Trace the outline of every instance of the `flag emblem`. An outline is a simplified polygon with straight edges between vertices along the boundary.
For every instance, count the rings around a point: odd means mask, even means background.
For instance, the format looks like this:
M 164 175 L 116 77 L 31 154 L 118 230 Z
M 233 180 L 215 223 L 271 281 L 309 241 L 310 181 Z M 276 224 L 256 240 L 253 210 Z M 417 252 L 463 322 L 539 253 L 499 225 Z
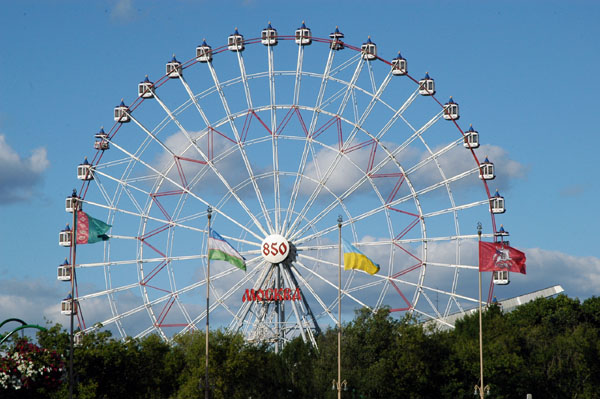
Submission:
M 76 238 L 76 244 L 82 244 L 95 243 L 101 241 L 107 241 L 109 238 L 106 234 L 112 226 L 90 216 L 82 211 L 77 211 Z
M 510 272 L 516 272 L 526 274 L 526 256 L 524 253 L 501 242 L 489 242 L 479 241 L 479 271 L 499 271 L 506 270 Z
M 496 248 L 496 252 L 493 259 L 496 268 L 501 269 L 510 269 L 512 261 L 509 250 L 504 248 Z

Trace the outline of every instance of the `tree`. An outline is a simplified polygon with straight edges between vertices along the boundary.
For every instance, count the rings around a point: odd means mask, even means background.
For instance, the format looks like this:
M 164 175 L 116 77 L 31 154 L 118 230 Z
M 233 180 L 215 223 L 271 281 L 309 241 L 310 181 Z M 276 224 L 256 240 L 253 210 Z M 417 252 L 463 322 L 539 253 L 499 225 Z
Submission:
M 483 314 L 483 332 L 485 385 L 489 384 L 495 399 L 522 397 L 531 392 L 535 398 L 596 398 L 600 379 L 600 299 L 595 297 L 582 302 L 562 295 L 555 298 L 540 299 L 521 306 L 511 313 L 503 313 L 499 306 L 490 306 Z M 473 386 L 479 382 L 479 314 L 467 315 L 450 330 L 427 329 L 409 317 L 397 319 L 385 308 L 376 312 L 366 309 L 357 310 L 355 319 L 343 326 L 342 345 L 342 380 L 347 379 L 349 392 L 343 394 L 345 398 L 472 398 Z M 152 334 L 141 339 L 115 340 L 108 331 L 84 334 L 82 345 L 74 351 L 76 384 L 75 391 L 78 399 L 115 398 L 196 398 L 204 396 L 205 334 L 197 330 L 177 337 L 171 344 Z M 331 388 L 332 381 L 337 380 L 337 328 L 329 328 L 316 338 L 318 349 L 298 337 L 289 342 L 280 353 L 275 353 L 272 346 L 247 342 L 242 335 L 218 330 L 210 332 L 209 374 L 213 399 L 231 398 L 239 399 L 271 397 L 291 399 L 302 398 L 334 398 L 338 395 Z M 59 324 L 38 333 L 39 352 L 45 356 L 53 351 L 63 360 L 68 356 L 69 337 Z M 17 378 L 25 388 L 18 391 L 19 397 L 63 398 L 67 396 L 68 384 L 41 386 L 21 374 Z M 5 356 L 0 364 L 0 385 L 3 372 L 14 373 L 19 369 Z M 26 343 L 10 352 L 39 353 Z M 17 390 L 0 390 L 1 398 L 15 397 Z
M 210 333 L 209 371 L 209 383 L 213 391 L 213 399 L 229 398 L 240 399 L 270 397 L 285 397 L 291 387 L 291 381 L 285 373 L 285 366 L 281 357 L 277 355 L 265 344 L 253 344 L 246 342 L 241 334 L 231 334 L 218 330 Z M 203 332 L 193 332 L 177 338 L 174 350 L 178 352 L 183 356 L 184 362 L 176 398 L 195 398 L 204 396 L 205 384 L 204 380 L 205 372 L 205 336 Z
M 312 398 L 320 396 L 318 393 L 323 391 L 316 386 L 314 375 L 315 371 L 315 363 L 318 356 L 318 352 L 310 342 L 304 342 L 301 337 L 297 337 L 285 345 L 281 354 L 286 374 L 291 380 L 291 392 L 285 397 L 288 399 L 295 399 Z
M 81 346 L 75 347 L 73 364 L 75 381 L 74 392 L 79 399 L 94 398 L 105 398 L 124 397 L 132 399 L 139 398 L 160 398 L 169 397 L 177 387 L 176 376 L 180 371 L 170 355 L 171 347 L 156 336 L 150 335 L 142 339 L 130 339 L 123 341 L 113 339 L 109 330 L 84 334 Z M 38 343 L 61 352 L 67 359 L 69 336 L 60 325 L 56 325 L 43 332 L 38 333 Z M 69 385 L 65 383 L 53 397 L 62 398 L 66 397 Z

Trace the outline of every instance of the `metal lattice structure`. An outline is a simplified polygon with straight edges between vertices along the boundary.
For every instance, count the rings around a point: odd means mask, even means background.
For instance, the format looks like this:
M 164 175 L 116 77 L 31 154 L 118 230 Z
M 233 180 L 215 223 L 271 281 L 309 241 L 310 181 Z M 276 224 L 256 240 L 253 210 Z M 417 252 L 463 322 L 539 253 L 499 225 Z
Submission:
M 393 312 L 407 312 L 424 321 L 436 320 L 444 325 L 444 317 L 477 304 L 474 226 L 478 220 L 491 220 L 491 229 L 483 237 L 493 237 L 496 231 L 494 213 L 504 212 L 504 202 L 493 208 L 487 181 L 495 176 L 492 162 L 480 162 L 475 151 L 479 144 L 477 131 L 460 128 L 457 102 L 441 103 L 435 96 L 435 81 L 427 74 L 421 81 L 408 74 L 407 62 L 401 55 L 390 61 L 378 57 L 376 44 L 370 39 L 359 48 L 346 43 L 338 29 L 327 38 L 316 38 L 304 24 L 294 35 L 281 35 L 269 25 L 258 38 L 246 39 L 236 30 L 223 46 L 212 48 L 205 42 L 196 49 L 196 56 L 183 63 L 174 57 L 167 63 L 166 74 L 153 82 L 147 78 L 138 85 L 138 97 L 127 106 L 124 101 L 114 109 L 115 125 L 96 134 L 95 157 L 78 168 L 84 210 L 112 225 L 110 240 L 105 242 L 101 256 L 98 245 L 78 251 L 76 298 L 83 332 L 100 326 L 87 326 L 82 315 L 118 331 L 124 337 L 158 333 L 166 339 L 203 325 L 207 312 L 201 297 L 206 287 L 207 206 L 213 210 L 212 226 L 247 259 L 247 273 L 221 261 L 211 266 L 211 322 L 245 334 L 248 339 L 279 344 L 299 335 L 311 343 L 319 329 L 336 323 L 337 291 L 337 215 L 343 216 L 342 235 L 382 267 L 375 276 L 354 270 L 342 271 L 342 303 L 347 319 L 356 308 L 389 306 Z M 290 251 L 280 263 L 270 263 L 263 255 L 266 236 L 276 235 Z M 253 291 L 263 300 L 249 300 Z

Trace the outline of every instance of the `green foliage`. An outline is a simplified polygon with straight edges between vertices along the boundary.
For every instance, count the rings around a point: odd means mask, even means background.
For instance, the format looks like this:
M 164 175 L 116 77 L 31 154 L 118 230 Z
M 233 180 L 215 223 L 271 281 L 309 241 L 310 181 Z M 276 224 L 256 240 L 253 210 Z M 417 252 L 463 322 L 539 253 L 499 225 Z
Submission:
M 285 375 L 289 376 L 291 390 L 285 398 L 292 399 L 313 398 L 319 396 L 318 393 L 322 391 L 316 383 L 315 377 L 315 365 L 318 358 L 318 353 L 312 345 L 304 342 L 301 337 L 297 337 L 290 342 L 284 347 L 281 355 L 285 369 Z
M 213 399 L 230 398 L 246 399 L 250 397 L 258 398 L 265 397 L 284 397 L 291 384 L 290 379 L 285 371 L 285 365 L 282 357 L 277 355 L 265 344 L 255 345 L 245 342 L 242 335 L 236 334 L 226 334 L 222 330 L 210 332 L 209 371 L 209 384 L 213 392 Z M 177 337 L 174 351 L 178 353 L 177 358 L 182 359 L 182 371 L 179 377 L 179 388 L 176 394 L 177 398 L 193 398 L 204 397 L 205 381 L 205 334 L 200 331 Z
M 540 299 L 521 306 L 511 313 L 504 314 L 499 306 L 490 306 L 483 314 L 484 382 L 491 387 L 491 398 L 524 398 L 528 392 L 535 398 L 597 398 L 600 385 L 600 298 L 590 298 L 583 302 L 564 296 L 548 299 Z M 458 321 L 454 330 L 428 330 L 410 318 L 397 319 L 387 308 L 374 312 L 362 309 L 357 311 L 355 319 L 342 327 L 342 379 L 347 381 L 348 392 L 343 392 L 342 398 L 473 398 L 473 386 L 479 383 L 479 320 L 477 312 Z M 113 398 L 204 398 L 205 382 L 205 333 L 196 331 L 178 337 L 169 345 L 153 334 L 142 339 L 114 340 L 109 331 L 85 334 L 82 345 L 74 350 L 76 397 L 80 399 Z M 330 388 L 337 377 L 338 330 L 330 327 L 317 337 L 318 350 L 298 337 L 289 342 L 279 354 L 269 345 L 247 343 L 241 335 L 217 330 L 210 333 L 209 376 L 213 399 L 281 398 L 292 399 L 317 398 L 335 398 L 338 393 Z M 69 337 L 59 324 L 38 333 L 38 345 L 68 358 Z M 28 392 L 37 397 L 64 398 L 68 396 L 68 386 L 63 378 L 61 387 Z

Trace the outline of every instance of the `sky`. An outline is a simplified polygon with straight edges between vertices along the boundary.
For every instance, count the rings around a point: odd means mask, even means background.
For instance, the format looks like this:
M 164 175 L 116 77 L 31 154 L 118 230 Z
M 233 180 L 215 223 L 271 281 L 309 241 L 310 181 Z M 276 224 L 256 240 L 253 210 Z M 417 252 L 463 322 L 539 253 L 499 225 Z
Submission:
M 91 156 L 92 135 L 102 126 L 112 126 L 112 109 L 123 98 L 133 101 L 137 84 L 146 74 L 161 75 L 164 63 L 175 53 L 185 59 L 205 37 L 209 43 L 221 43 L 236 27 L 248 37 L 256 37 L 269 21 L 281 32 L 291 32 L 305 20 L 315 36 L 326 37 L 338 24 L 347 42 L 359 46 L 369 35 L 378 46 L 380 56 L 391 60 L 400 48 L 418 77 L 428 71 L 436 80 L 440 100 L 452 95 L 460 105 L 464 123 L 472 123 L 506 164 L 496 164 L 498 176 L 503 176 L 502 193 L 507 202 L 507 213 L 496 218 L 510 233 L 510 244 L 527 253 L 528 276 L 514 276 L 512 283 L 496 292 L 500 299 L 560 284 L 567 295 L 583 299 L 598 295 L 600 280 L 596 203 L 600 190 L 595 180 L 600 134 L 595 116 L 600 50 L 599 2 L 592 1 L 502 1 L 425 1 L 269 2 L 256 0 L 236 1 L 146 1 L 124 0 L 84 2 L 66 1 L 3 2 L 0 17 L 0 216 L 0 319 L 18 317 L 33 323 L 68 322 L 57 310 L 67 288 L 56 280 L 56 268 L 67 252 L 57 245 L 58 233 L 68 220 L 63 201 L 78 184 L 74 170 L 85 156 Z

